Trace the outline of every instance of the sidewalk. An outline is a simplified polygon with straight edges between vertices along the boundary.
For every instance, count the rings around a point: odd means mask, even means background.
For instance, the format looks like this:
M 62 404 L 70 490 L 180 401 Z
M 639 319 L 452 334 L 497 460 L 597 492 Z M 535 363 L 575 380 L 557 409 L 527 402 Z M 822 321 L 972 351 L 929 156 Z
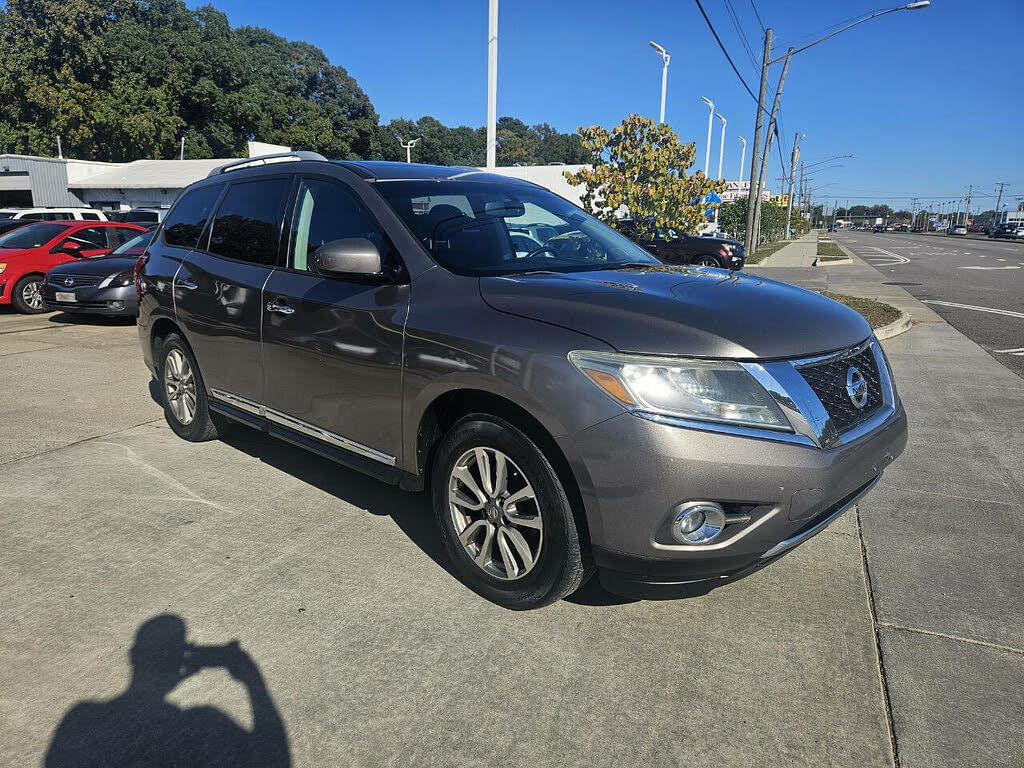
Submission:
M 814 230 L 780 249 L 756 266 L 785 267 L 812 267 L 817 253 L 817 234 Z
M 1020 424 L 1024 408 L 1024 382 L 898 286 L 884 285 L 885 277 L 861 260 L 835 269 L 777 266 L 773 256 L 770 265 L 749 267 L 749 272 L 811 288 L 882 300 L 910 313 L 916 324 L 909 332 L 884 342 L 911 425 L 908 448 L 858 510 L 866 580 L 872 602 L 882 677 L 889 702 L 897 766 L 1019 766 L 1024 748 L 1024 586 L 1024 444 Z

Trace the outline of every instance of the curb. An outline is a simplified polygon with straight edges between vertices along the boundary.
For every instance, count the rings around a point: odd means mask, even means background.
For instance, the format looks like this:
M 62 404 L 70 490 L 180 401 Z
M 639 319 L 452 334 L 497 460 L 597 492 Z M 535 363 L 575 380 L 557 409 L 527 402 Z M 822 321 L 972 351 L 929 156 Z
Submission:
M 844 258 L 836 259 L 830 259 L 822 261 L 819 257 L 814 259 L 813 266 L 818 267 L 852 264 L 854 259 L 847 257 Z
M 875 337 L 879 340 L 885 340 L 899 335 L 911 329 L 913 325 L 912 319 L 909 314 L 905 312 L 901 312 L 900 317 L 892 323 L 874 330 Z

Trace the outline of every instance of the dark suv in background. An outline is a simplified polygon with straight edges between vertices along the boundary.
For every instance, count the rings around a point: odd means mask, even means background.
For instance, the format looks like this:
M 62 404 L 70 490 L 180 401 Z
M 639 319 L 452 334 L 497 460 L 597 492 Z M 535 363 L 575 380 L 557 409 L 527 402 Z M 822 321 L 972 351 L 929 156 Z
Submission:
M 229 163 L 183 192 L 137 266 L 140 341 L 146 362 L 160 383 L 168 424 L 183 439 L 212 439 L 235 420 L 411 491 L 429 489 L 437 524 L 458 575 L 479 594 L 511 608 L 536 608 L 573 592 L 596 568 L 605 587 L 631 597 L 701 593 L 761 567 L 818 532 L 865 494 L 905 446 L 907 425 L 884 354 L 862 316 L 822 296 L 757 276 L 704 268 L 669 267 L 567 201 L 534 184 L 468 169 L 374 162 L 332 162 L 307 153 Z
M 723 237 L 682 233 L 669 229 L 656 228 L 648 221 L 627 218 L 618 222 L 615 228 L 666 264 L 703 266 L 739 270 L 745 266 L 745 248 L 739 241 Z

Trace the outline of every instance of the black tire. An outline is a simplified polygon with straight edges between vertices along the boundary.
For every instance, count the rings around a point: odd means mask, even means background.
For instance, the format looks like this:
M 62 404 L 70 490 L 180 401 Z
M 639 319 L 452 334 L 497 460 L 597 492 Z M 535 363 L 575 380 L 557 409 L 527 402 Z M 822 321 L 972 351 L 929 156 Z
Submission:
M 707 255 L 694 257 L 692 264 L 696 266 L 704 266 L 720 268 L 724 268 L 718 257 Z
M 489 600 L 509 609 L 522 610 L 538 608 L 555 602 L 572 593 L 581 586 L 587 573 L 580 538 L 569 499 L 552 465 L 534 442 L 512 424 L 494 416 L 475 414 L 464 418 L 454 425 L 442 439 L 436 451 L 432 466 L 431 491 L 436 520 L 457 574 L 468 587 Z M 449 483 L 456 464 L 466 452 L 479 447 L 500 451 L 515 464 L 532 487 L 536 498 L 535 508 L 543 523 L 543 540 L 531 570 L 515 580 L 506 580 L 494 576 L 476 564 L 458 536 L 449 503 Z
M 191 442 L 201 442 L 219 438 L 225 431 L 228 422 L 225 418 L 209 410 L 208 399 L 200 370 L 191 349 L 182 337 L 176 333 L 171 333 L 161 341 L 157 340 L 154 345 L 154 357 L 157 361 L 158 379 L 166 419 L 170 427 L 180 437 Z M 190 420 L 184 420 L 176 414 L 170 403 L 166 376 L 167 372 L 168 358 L 172 353 L 179 354 L 184 358 L 190 368 L 195 386 L 194 411 Z
M 12 290 L 11 299 L 13 306 L 20 312 L 26 314 L 37 314 L 50 311 L 41 302 L 38 306 L 34 307 L 29 304 L 24 295 L 26 288 L 34 284 L 37 292 L 42 286 L 44 280 L 44 276 L 39 274 L 33 274 L 24 276 L 16 282 Z

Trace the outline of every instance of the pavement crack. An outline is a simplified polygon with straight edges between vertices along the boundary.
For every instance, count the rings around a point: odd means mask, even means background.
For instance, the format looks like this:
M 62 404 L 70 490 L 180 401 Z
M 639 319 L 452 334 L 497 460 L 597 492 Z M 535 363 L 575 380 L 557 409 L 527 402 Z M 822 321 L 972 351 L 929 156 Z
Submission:
M 892 490 L 897 490 L 902 492 L 926 495 L 952 499 L 963 501 L 967 501 L 1013 507 L 1019 507 L 1024 506 L 1024 503 L 1017 501 L 1010 501 L 990 499 L 983 499 L 974 497 L 951 494 L 940 492 L 896 486 L 891 486 Z
M 981 646 L 991 649 L 1020 655 L 1024 655 L 1024 649 L 961 636 L 948 633 L 905 626 L 889 622 L 877 622 L 880 628 L 911 633 L 940 638 L 962 643 Z
M 865 541 L 863 535 L 860 517 L 860 511 L 858 506 L 855 517 L 860 548 L 865 589 L 872 622 L 878 674 L 885 711 L 887 728 L 889 737 L 892 762 L 894 768 L 899 768 L 900 763 L 891 702 L 881 643 L 880 627 L 873 597 L 873 591 Z
M 74 446 L 96 440 L 101 440 L 104 438 L 135 428 L 160 422 L 162 419 L 147 419 L 147 420 L 133 424 L 120 428 L 113 432 L 96 435 L 91 435 L 43 450 L 23 455 L 0 459 L 0 466 L 17 463 L 42 456 Z

